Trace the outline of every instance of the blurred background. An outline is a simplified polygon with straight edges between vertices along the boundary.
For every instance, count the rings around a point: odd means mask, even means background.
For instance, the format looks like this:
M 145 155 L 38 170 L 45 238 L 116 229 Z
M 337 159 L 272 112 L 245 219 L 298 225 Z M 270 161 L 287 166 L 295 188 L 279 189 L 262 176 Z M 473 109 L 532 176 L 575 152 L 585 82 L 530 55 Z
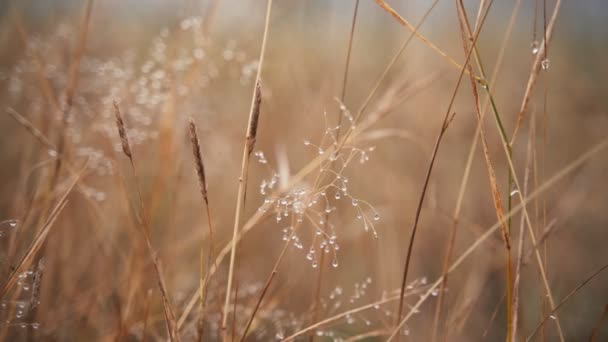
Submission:
M 197 340 L 198 309 L 190 306 L 199 286 L 199 252 L 202 244 L 205 258 L 213 257 L 231 241 L 247 118 L 257 71 L 267 2 L 257 0 L 93 1 L 87 20 L 87 2 L 70 0 L 34 1 L 0 1 L 0 217 L 0 279 L 8 280 L 79 170 L 88 165 L 41 247 L 24 270 L 18 269 L 18 282 L 0 298 L 0 340 L 159 340 L 168 338 L 156 276 L 137 225 L 140 192 L 153 246 L 158 253 L 183 340 Z M 371 0 L 359 1 L 345 89 L 344 78 L 355 1 L 274 1 L 262 74 L 262 108 L 242 221 L 247 229 L 239 243 L 236 268 L 235 336 L 240 336 L 297 218 L 294 198 L 301 195 L 310 206 L 273 279 L 246 340 L 281 340 L 316 322 L 394 295 L 400 288 L 407 247 L 433 146 L 459 77 L 459 70 L 417 38 L 412 39 L 382 82 L 357 123 L 356 133 L 336 163 L 326 163 L 290 188 L 284 186 L 287 180 L 332 146 L 338 121 L 343 135 L 384 71 L 410 33 Z M 563 1 L 548 48 L 547 70 L 541 70 L 513 148 L 513 162 L 521 185 L 527 173 L 529 194 L 607 137 L 608 123 L 605 55 L 608 50 L 608 3 L 598 0 Z M 408 279 L 407 305 L 414 305 L 428 286 L 441 276 L 460 189 L 464 188 L 452 258 L 453 262 L 497 221 L 483 149 L 476 145 L 467 184 L 461 186 L 477 124 L 474 97 L 466 74 L 450 111 L 456 114 L 442 141 L 423 204 Z M 608 260 L 608 213 L 608 153 L 606 148 L 585 160 L 527 205 L 533 229 L 542 241 L 538 248 L 556 304 Z M 555 6 L 555 0 L 517 1 L 494 1 L 476 43 L 488 76 L 500 65 L 491 90 L 508 136 L 513 133 L 537 48 Z M 507 327 L 504 244 L 497 230 L 450 274 L 439 329 L 448 341 L 505 340 Z M 566 341 L 608 339 L 604 310 L 608 302 L 608 275 L 600 274 L 558 309 L 558 318 Z M 395 326 L 396 300 L 334 320 L 298 337 L 303 340 L 385 340 Z M 517 340 L 524 340 L 551 311 L 528 234 L 524 236 Z M 422 34 L 460 64 L 465 60 L 455 1 L 440 0 L 420 28 Z M 209 285 L 204 340 L 219 340 L 220 309 L 225 295 L 229 257 L 223 258 Z M 508 164 L 490 108 L 483 122 L 505 209 L 514 185 L 508 183 Z M 187 126 L 190 116 L 197 123 L 206 174 L 215 250 L 210 252 L 206 209 L 198 187 Z M 402 340 L 431 341 L 438 294 L 435 290 L 399 332 Z M 415 26 L 431 6 L 431 1 L 391 1 L 387 2 Z M 134 156 L 135 176 L 122 152 L 114 117 L 113 101 L 119 103 Z M 559 340 L 555 319 L 549 319 L 533 340 Z M 513 254 L 515 259 L 522 217 L 515 213 L 512 223 Z M 469 20 L 476 19 L 480 1 L 465 2 Z M 268 195 L 277 189 L 287 205 Z M 511 18 L 514 24 L 509 39 L 505 40 Z M 248 220 L 265 208 L 260 220 Z M 478 86 L 483 104 L 487 94 Z

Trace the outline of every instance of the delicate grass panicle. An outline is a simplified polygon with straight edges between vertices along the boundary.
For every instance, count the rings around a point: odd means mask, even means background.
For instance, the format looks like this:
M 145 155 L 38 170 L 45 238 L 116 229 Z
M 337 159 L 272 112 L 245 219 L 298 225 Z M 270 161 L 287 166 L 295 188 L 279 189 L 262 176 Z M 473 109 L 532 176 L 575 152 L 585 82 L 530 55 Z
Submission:
M 277 1 L 208 0 L 146 4 L 144 20 L 132 20 L 145 7 L 137 2 L 126 13 L 118 1 L 55 1 L 45 5 L 11 2 L 0 20 L 0 120 L 2 185 L 0 189 L 0 341 L 74 340 L 81 341 L 476 341 L 607 341 L 606 249 L 598 241 L 607 240 L 605 178 L 608 123 L 597 96 L 608 68 L 600 57 L 607 51 L 595 43 L 608 38 L 601 16 L 581 16 L 581 12 L 604 13 L 608 5 L 600 1 L 563 5 L 561 0 L 511 1 L 420 1 L 416 4 L 389 0 Z

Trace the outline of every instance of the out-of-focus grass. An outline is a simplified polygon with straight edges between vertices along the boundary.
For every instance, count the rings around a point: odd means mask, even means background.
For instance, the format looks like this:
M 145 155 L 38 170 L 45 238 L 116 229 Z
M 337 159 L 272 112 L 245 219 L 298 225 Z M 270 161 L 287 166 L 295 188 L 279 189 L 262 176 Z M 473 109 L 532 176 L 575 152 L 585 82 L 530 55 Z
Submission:
M 160 259 L 172 303 L 180 317 L 199 284 L 199 247 L 208 238 L 207 219 L 196 180 L 187 130 L 188 117 L 193 116 L 198 124 L 218 253 L 231 239 L 243 137 L 257 63 L 264 7 L 257 2 L 223 2 L 205 33 L 206 7 L 186 2 L 158 9 L 150 4 L 95 2 L 73 102 L 66 124 L 53 102 L 63 109 L 74 50 L 77 46 L 83 7 L 80 3 L 19 4 L 3 9 L 0 25 L 0 135 L 0 179 L 0 279 L 7 279 L 76 173 L 88 159 L 88 168 L 53 226 L 44 245 L 17 285 L 0 301 L 1 337 L 10 340 L 41 339 L 72 340 L 127 339 L 163 339 L 167 337 L 157 279 L 137 226 L 137 181 L 141 187 L 152 241 Z M 403 257 L 432 146 L 459 72 L 419 41 L 413 40 L 374 98 L 364 119 L 387 104 L 392 111 L 357 137 L 354 147 L 365 150 L 370 159 L 361 164 L 357 155 L 334 185 L 346 186 L 348 193 L 335 200 L 336 187 L 327 188 L 333 230 L 324 247 L 315 232 L 325 205 L 323 197 L 308 212 L 295 244 L 289 248 L 251 329 L 250 339 L 265 340 L 290 335 L 310 325 L 318 270 L 323 269 L 319 320 L 394 294 L 402 277 Z M 260 183 L 294 174 L 320 154 L 315 144 L 328 151 L 337 114 L 352 6 L 343 2 L 277 2 L 274 6 L 262 76 L 264 94 L 256 151 L 264 151 L 267 164 L 252 161 L 243 221 L 255 214 L 267 196 L 260 193 Z M 605 137 L 608 127 L 602 54 L 608 49 L 599 13 L 605 4 L 564 4 L 549 51 L 550 67 L 541 76 L 514 149 L 514 161 L 519 180 L 523 179 L 530 115 L 536 120 L 531 191 Z M 584 163 L 527 207 L 539 237 L 547 224 L 555 222 L 541 249 L 550 284 L 557 302 L 608 258 L 605 248 L 608 158 L 605 150 Z M 458 92 L 453 112 L 457 113 L 441 146 L 423 210 L 412 262 L 412 289 L 417 291 L 440 275 L 451 219 L 476 122 L 469 84 Z M 500 235 L 494 235 L 450 276 L 447 304 L 450 340 L 483 340 L 499 340 L 506 336 L 506 311 L 504 305 L 504 263 Z M 344 106 L 354 115 L 406 35 L 404 30 L 370 1 L 361 1 Z M 271 209 L 241 240 L 237 256 L 237 336 L 241 332 L 283 245 L 283 230 L 296 213 L 278 222 Z M 508 133 L 513 131 L 533 56 L 531 49 L 534 6 L 523 5 L 493 93 Z M 464 201 L 455 251 L 457 257 L 497 220 L 481 150 L 476 152 Z M 606 275 L 601 275 L 563 306 L 558 313 L 567 340 L 587 339 L 606 305 Z M 321 336 L 343 339 L 374 331 L 386 337 L 395 324 L 395 302 L 342 318 L 317 330 Z M 524 339 L 542 318 L 544 293 L 534 258 L 523 266 L 518 340 Z M 464 60 L 454 3 L 441 3 L 420 31 L 458 61 Z M 512 4 L 495 3 L 477 44 L 486 69 L 493 70 Z M 228 269 L 226 257 L 210 282 L 205 320 L 205 340 L 216 340 Z M 506 182 L 508 167 L 491 116 L 485 116 L 488 143 L 503 195 L 511 190 Z M 432 296 L 406 326 L 412 340 L 430 340 L 436 298 Z M 138 179 L 134 179 L 121 150 L 112 110 L 112 101 L 119 101 L 135 157 Z M 58 176 L 53 182 L 57 155 L 7 114 L 7 107 L 16 110 L 56 146 L 63 134 L 67 141 Z M 179 331 L 183 341 L 196 339 L 197 310 L 192 311 Z M 417 22 L 426 4 L 394 6 L 410 21 Z M 297 187 L 310 192 L 333 177 L 326 174 L 318 184 L 314 173 Z M 322 268 L 312 266 L 325 246 L 329 248 Z M 543 333 L 550 340 L 556 338 L 555 325 L 547 323 Z M 370 218 L 379 237 L 366 228 L 360 210 Z M 520 216 L 515 215 L 512 241 L 518 241 Z M 537 13 L 538 39 L 542 38 L 542 14 Z M 328 246 L 333 233 L 340 249 Z M 472 17 L 478 4 L 466 3 Z M 27 33 L 27 39 L 17 30 L 20 24 Z M 312 245 L 316 254 L 306 259 Z M 335 255 L 339 267 L 330 267 Z M 15 227 L 3 220 L 18 220 Z M 524 254 L 532 247 L 527 239 Z M 414 304 L 417 294 L 405 301 Z

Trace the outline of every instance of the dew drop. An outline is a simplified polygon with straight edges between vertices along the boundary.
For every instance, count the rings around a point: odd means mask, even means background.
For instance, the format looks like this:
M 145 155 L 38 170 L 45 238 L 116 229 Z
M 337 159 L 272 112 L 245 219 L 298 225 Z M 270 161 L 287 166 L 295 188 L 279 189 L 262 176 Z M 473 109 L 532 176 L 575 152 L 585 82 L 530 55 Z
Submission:
M 380 215 L 377 213 L 375 214 L 373 219 L 376 221 L 378 221 L 380 219 Z
M 358 200 L 354 199 L 352 201 L 352 205 L 354 206 L 358 206 L 359 203 Z
M 541 63 L 541 65 L 542 69 L 546 71 L 547 70 L 549 69 L 550 63 L 550 62 L 548 58 L 545 58 Z
M 334 259 L 332 261 L 332 267 L 337 268 L 339 264 L 338 265 L 338 260 L 335 256 Z
M 535 55 L 539 52 L 539 46 L 538 41 L 534 40 L 536 41 L 533 41 L 531 45 L 532 49 L 532 54 Z

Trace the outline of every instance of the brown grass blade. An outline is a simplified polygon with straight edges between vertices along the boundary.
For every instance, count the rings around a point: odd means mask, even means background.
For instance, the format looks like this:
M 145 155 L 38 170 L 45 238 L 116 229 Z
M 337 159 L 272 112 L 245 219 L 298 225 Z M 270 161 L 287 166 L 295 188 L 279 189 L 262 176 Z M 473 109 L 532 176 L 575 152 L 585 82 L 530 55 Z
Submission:
M 539 323 L 526 339 L 526 342 L 530 341 L 536 333 L 544 324 L 549 318 L 554 318 L 556 313 L 562 305 L 566 303 L 570 298 L 578 292 L 592 280 L 596 277 L 602 272 L 606 269 L 608 269 L 608 264 L 601 267 L 589 276 L 580 284 L 576 287 L 567 295 L 551 310 L 549 314 L 545 316 L 543 320 Z
M 450 113 L 465 73 L 465 68 L 462 68 L 456 84 L 443 120 L 441 129 L 435 143 L 425 178 L 423 187 L 416 211 L 414 222 L 412 226 L 406 257 L 401 286 L 401 295 L 403 295 L 405 290 L 413 246 L 417 230 L 419 218 L 430 178 L 440 143 L 449 124 L 454 116 L 450 117 Z M 473 40 L 472 48 L 466 53 L 465 64 L 466 66 L 472 55 L 474 45 L 478 37 L 479 30 Z M 402 297 L 399 304 L 396 325 L 399 325 L 401 318 L 403 306 L 403 297 Z M 482 22 L 482 26 L 489 11 L 489 7 Z
M 536 54 L 536 57 L 533 63 L 522 102 L 520 106 L 519 113 L 515 128 L 510 141 L 510 145 L 513 145 L 519 128 L 522 122 L 528 105 L 536 84 L 541 67 L 542 62 L 544 59 L 547 45 L 547 41 L 551 41 L 556 20 L 560 10 L 561 4 L 561 0 L 557 0 L 550 20 L 546 28 L 545 37 L 539 46 L 539 50 Z
M 507 263 L 506 267 L 507 309 L 507 340 L 510 341 L 512 332 L 512 269 L 511 252 L 510 231 L 504 213 L 502 202 L 502 197 L 499 188 L 493 164 L 491 160 L 483 126 L 480 99 L 477 88 L 477 81 L 471 76 L 470 81 L 474 99 L 475 107 L 478 123 L 480 128 L 479 133 L 483 149 L 483 153 L 489 178 L 491 191 L 496 214 L 498 219 L 502 224 L 502 234 L 505 245 Z M 472 38 L 473 34 L 468 25 L 468 21 L 462 0 L 456 0 L 462 41 L 464 52 L 468 49 L 468 41 Z M 469 70 L 472 76 L 473 70 L 471 63 L 467 61 L 466 66 Z M 475 42 L 473 42 L 470 49 L 475 52 Z M 490 1 L 486 13 L 488 13 L 493 1 Z M 476 33 L 480 32 L 480 26 Z
M 6 111 L 14 120 L 22 126 L 46 147 L 50 150 L 54 151 L 57 149 L 52 142 L 39 130 L 27 119 L 12 108 L 7 108 Z
M 530 202 L 546 191 L 557 182 L 575 170 L 592 157 L 608 147 L 608 139 L 604 139 L 578 158 L 571 162 L 550 178 L 516 206 L 512 208 L 510 212 L 506 214 L 506 218 L 511 217 L 523 209 Z M 486 240 L 498 230 L 502 228 L 502 222 L 498 222 L 491 227 L 472 244 L 467 249 L 458 259 L 453 262 L 447 273 L 451 273 Z M 420 298 L 416 304 L 412 306 L 409 312 L 401 321 L 389 337 L 388 341 L 394 339 L 403 325 L 413 316 L 424 302 L 430 297 L 432 292 L 437 288 L 444 279 L 441 275 Z
M 65 206 L 69 195 L 74 187 L 81 178 L 87 168 L 86 164 L 81 171 L 76 175 L 67 188 L 65 192 L 53 209 L 49 215 L 46 221 L 35 237 L 22 258 L 17 264 L 5 283 L 0 294 L 0 298 L 4 298 L 5 296 L 13 287 L 17 283 L 19 274 L 29 267 L 37 252 L 41 249 L 57 218 Z
M 393 17 L 393 18 L 403 26 L 410 31 L 420 40 L 458 69 L 461 70 L 465 69 L 462 65 L 457 62 L 425 37 L 420 32 L 389 5 L 383 0 L 374 0 L 379 7 L 380 7 Z M 480 80 L 477 76 L 473 75 L 474 78 L 479 81 Z M 470 71 L 466 70 L 465 71 L 468 75 Z
M 596 337 L 598 336 L 600 329 L 602 326 L 603 321 L 607 319 L 608 317 L 608 303 L 604 308 L 602 314 L 594 327 L 590 337 L 589 338 L 589 342 L 593 342 L 596 341 Z

